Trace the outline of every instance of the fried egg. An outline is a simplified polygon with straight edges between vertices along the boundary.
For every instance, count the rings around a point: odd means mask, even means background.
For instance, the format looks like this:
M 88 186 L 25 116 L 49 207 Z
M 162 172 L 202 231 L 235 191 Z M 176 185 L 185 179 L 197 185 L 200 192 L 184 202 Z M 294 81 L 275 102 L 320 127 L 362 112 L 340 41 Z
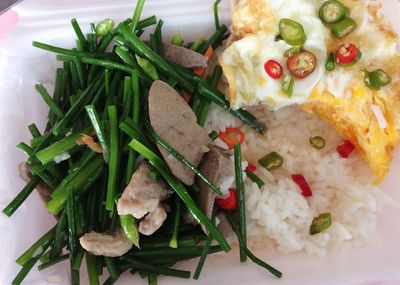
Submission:
M 301 105 L 304 110 L 317 115 L 335 127 L 339 134 L 353 143 L 361 157 L 365 159 L 376 176 L 376 183 L 381 182 L 388 170 L 392 157 L 392 149 L 397 145 L 400 115 L 400 57 L 396 48 L 397 37 L 391 30 L 379 13 L 379 4 L 371 6 L 360 0 L 346 0 L 340 1 L 349 8 L 349 16 L 357 23 L 357 28 L 350 34 L 343 38 L 336 38 L 331 32 L 331 26 L 325 25 L 319 17 L 318 11 L 325 0 L 241 0 L 234 5 L 232 15 L 232 29 L 234 41 L 226 48 L 219 60 L 229 85 L 228 97 L 233 108 L 247 107 L 261 104 L 276 111 L 283 107 L 295 104 Z M 291 47 L 282 40 L 276 40 L 276 36 L 279 32 L 279 22 L 283 17 L 294 20 L 303 26 L 307 39 L 303 48 L 315 54 L 317 61 L 315 70 L 307 77 L 295 81 L 293 93 L 291 97 L 282 92 L 281 80 L 270 78 L 264 68 L 264 63 L 272 58 L 282 65 L 284 74 L 288 73 L 284 52 Z M 362 53 L 361 59 L 351 67 L 336 66 L 335 71 L 325 71 L 325 64 L 329 53 L 336 52 L 339 46 L 350 43 L 356 45 Z M 369 89 L 364 82 L 364 70 L 384 69 L 392 77 L 392 83 L 378 90 Z

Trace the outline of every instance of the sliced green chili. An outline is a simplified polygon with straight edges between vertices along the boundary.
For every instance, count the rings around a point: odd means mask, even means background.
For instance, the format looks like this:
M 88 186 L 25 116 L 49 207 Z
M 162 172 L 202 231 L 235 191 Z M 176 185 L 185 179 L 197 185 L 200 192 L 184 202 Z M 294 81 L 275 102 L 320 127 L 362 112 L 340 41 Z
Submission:
M 332 30 L 333 33 L 336 37 L 341 38 L 345 37 L 346 36 L 352 32 L 357 28 L 357 26 L 356 22 L 352 19 L 348 17 L 346 17 L 337 23 L 335 25 Z
M 328 1 L 327 1 L 320 7 L 319 14 L 320 19 L 325 23 L 329 24 L 336 23 L 342 20 L 346 15 L 346 7 L 340 2 L 336 0 L 330 0 Z
M 101 21 L 97 24 L 95 28 L 96 34 L 98 36 L 104 36 L 109 33 L 112 29 L 114 25 L 114 21 L 111 19 L 108 18 Z
M 261 166 L 265 168 L 269 171 L 280 167 L 283 163 L 283 159 L 281 155 L 274 151 L 266 155 L 260 159 L 259 158 L 258 162 Z
M 253 172 L 249 171 L 246 171 L 246 173 L 248 177 L 252 182 L 256 183 L 259 188 L 261 189 L 265 184 L 265 182 Z
M 310 137 L 309 141 L 312 146 L 317 149 L 321 149 L 325 147 L 325 139 L 323 137 L 319 136 L 313 136 L 315 137 Z
M 309 230 L 310 235 L 314 235 L 322 232 L 329 228 L 331 226 L 332 222 L 331 214 L 329 213 L 323 213 L 316 217 L 314 218 L 310 227 L 310 232 Z
M 335 56 L 333 52 L 331 52 L 328 56 L 325 66 L 325 68 L 327 71 L 331 71 L 335 69 Z
M 364 81 L 366 85 L 370 88 L 377 90 L 381 89 L 380 88 L 389 84 L 392 82 L 392 78 L 385 71 L 381 69 L 377 69 L 371 72 L 365 71 Z
M 119 215 L 121 226 L 124 231 L 127 238 L 138 248 L 140 248 L 139 243 L 139 235 L 138 226 L 135 218 L 131 215 Z
M 171 44 L 178 46 L 182 46 L 183 44 L 183 40 L 182 36 L 180 32 L 178 32 L 174 34 L 171 40 Z
M 302 25 L 299 23 L 293 20 L 286 18 L 284 18 L 280 20 L 279 25 L 279 32 L 285 42 L 290 45 L 295 46 L 303 46 L 306 41 L 307 38 Z
M 282 91 L 290 98 L 291 98 L 293 94 L 294 86 L 295 81 L 293 77 L 287 74 L 285 74 L 282 78 Z

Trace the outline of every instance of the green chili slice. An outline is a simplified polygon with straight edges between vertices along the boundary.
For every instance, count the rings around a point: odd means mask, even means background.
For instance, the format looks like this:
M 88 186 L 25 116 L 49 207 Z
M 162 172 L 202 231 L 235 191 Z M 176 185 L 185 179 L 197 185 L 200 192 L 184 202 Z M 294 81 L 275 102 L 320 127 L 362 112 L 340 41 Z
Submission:
M 322 232 L 329 228 L 331 226 L 332 222 L 331 214 L 329 213 L 323 213 L 316 217 L 314 218 L 312 223 L 310 227 L 310 232 L 309 230 L 310 235 L 314 235 Z
M 282 77 L 282 91 L 290 98 L 292 97 L 293 93 L 294 85 L 294 81 L 295 81 L 293 77 L 287 74 Z
M 392 79 L 384 70 L 380 69 L 377 69 L 371 72 L 365 71 L 364 81 L 367 86 L 372 89 L 378 90 L 382 87 L 387 85 L 391 83 Z
M 171 40 L 171 44 L 178 46 L 182 46 L 183 44 L 183 40 L 182 36 L 180 32 L 178 32 L 174 34 Z
M 281 155 L 274 151 L 266 155 L 257 161 L 263 167 L 270 171 L 271 170 L 278 168 L 283 164 L 283 159 Z
M 159 79 L 158 73 L 155 67 L 146 59 L 142 58 L 137 55 L 135 55 L 138 65 L 142 68 L 145 74 L 150 77 L 154 81 Z
M 288 44 L 294 46 L 303 46 L 307 38 L 302 25 L 299 23 L 293 20 L 285 18 L 284 18 L 280 20 L 279 25 L 279 32 L 284 41 Z
M 294 47 L 293 47 L 285 51 L 283 55 L 285 56 L 283 57 L 290 57 L 301 52 L 302 51 L 302 47 L 296 46 Z
M 333 52 L 331 52 L 328 57 L 325 65 L 325 69 L 328 71 L 333 71 L 335 68 L 335 56 Z
M 95 29 L 96 31 L 96 35 L 99 36 L 104 36 L 109 33 L 114 26 L 114 21 L 111 19 L 108 18 L 101 21 L 97 24 Z
M 253 172 L 247 171 L 246 170 L 246 174 L 249 179 L 256 184 L 257 184 L 257 186 L 261 189 L 265 184 L 265 182 Z
M 321 149 L 324 148 L 326 143 L 324 138 L 320 136 L 314 136 L 309 139 L 309 141 L 312 146 L 317 149 Z
M 319 11 L 319 16 L 323 22 L 329 24 L 336 23 L 342 20 L 346 15 L 346 7 L 340 2 L 336 0 L 330 0 L 328 1 L 324 2 Z
M 355 21 L 352 19 L 348 17 L 346 17 L 337 23 L 335 25 L 332 30 L 333 33 L 336 37 L 341 38 L 345 37 L 346 36 L 356 29 L 357 25 Z

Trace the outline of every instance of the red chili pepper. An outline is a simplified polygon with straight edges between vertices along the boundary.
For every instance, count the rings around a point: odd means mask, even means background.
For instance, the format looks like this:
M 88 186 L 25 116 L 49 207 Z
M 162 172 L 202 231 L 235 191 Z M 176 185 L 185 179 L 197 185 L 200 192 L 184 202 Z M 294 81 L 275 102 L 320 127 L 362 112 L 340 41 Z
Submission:
M 250 172 L 254 172 L 257 168 L 256 166 L 250 163 L 249 162 L 246 168 L 246 171 Z
M 237 209 L 237 193 L 236 189 L 232 188 L 230 188 L 229 191 L 229 196 L 226 198 L 218 198 L 216 199 L 216 203 L 218 207 L 227 210 L 233 210 Z
M 270 77 L 274 79 L 278 79 L 282 76 L 283 72 L 283 68 L 282 67 L 277 61 L 273 60 L 269 60 L 264 64 L 264 68 L 267 73 Z
M 183 91 L 182 96 L 183 98 L 186 102 L 187 103 L 189 104 L 191 100 L 192 96 L 186 92 Z
M 353 44 L 342 44 L 338 49 L 336 54 L 337 62 L 340 64 L 349 64 L 353 63 L 356 59 L 358 55 L 358 51 L 357 47 Z
M 339 145 L 336 150 L 343 158 L 346 158 L 354 151 L 355 147 L 350 141 L 346 140 L 343 144 Z
M 292 176 L 291 174 L 293 181 L 300 187 L 303 196 L 308 197 L 312 196 L 312 192 L 310 187 L 304 176 L 300 174 L 293 174 Z
M 233 148 L 235 144 L 242 144 L 242 141 L 243 143 L 245 137 L 243 132 L 239 129 L 237 128 L 227 128 L 226 127 L 225 132 L 220 132 L 219 134 L 219 138 L 225 142 L 228 145 L 229 149 L 233 149 Z

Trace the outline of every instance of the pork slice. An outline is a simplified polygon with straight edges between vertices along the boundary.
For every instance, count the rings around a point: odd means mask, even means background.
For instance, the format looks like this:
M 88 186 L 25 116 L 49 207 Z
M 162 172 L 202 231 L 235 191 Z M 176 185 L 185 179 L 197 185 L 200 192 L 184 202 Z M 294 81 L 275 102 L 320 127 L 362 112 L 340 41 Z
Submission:
M 118 257 L 123 255 L 129 251 L 132 247 L 132 244 L 126 236 L 122 229 L 118 228 L 114 235 L 110 235 L 102 233 L 98 233 L 93 231 L 85 234 L 80 238 L 80 243 L 83 248 L 88 251 L 96 255 L 111 257 Z
M 187 48 L 166 43 L 163 43 L 164 56 L 168 59 L 177 64 L 186 68 L 201 67 L 207 67 L 207 63 L 208 61 L 207 57 L 206 57 L 201 54 Z
M 207 146 L 210 141 L 207 132 L 204 128 L 197 124 L 197 119 L 195 114 L 181 96 L 171 87 L 165 82 L 158 80 L 153 83 L 150 89 L 149 96 L 149 115 L 151 124 L 155 131 L 170 145 L 194 165 L 198 166 L 203 156 L 208 150 Z M 173 174 L 185 184 L 191 186 L 194 182 L 194 173 L 183 164 L 171 155 L 160 146 L 158 147 L 163 157 L 167 163 Z
M 131 180 L 123 192 L 117 204 L 118 215 L 125 215 L 130 214 L 136 218 L 139 219 L 145 216 L 149 212 L 155 211 L 160 201 L 167 199 L 172 193 L 167 187 L 167 186 L 163 180 L 152 180 L 149 176 L 151 168 L 148 162 L 143 161 L 133 174 Z
M 216 186 L 221 189 L 222 192 L 225 192 L 230 185 L 234 179 L 234 175 L 231 164 L 232 163 L 230 157 L 231 153 L 228 151 L 218 147 L 213 146 L 210 150 L 204 157 L 199 167 L 200 172 L 205 176 Z M 212 189 L 200 179 L 196 179 L 201 189 L 197 195 L 196 201 L 200 209 L 205 213 L 208 218 L 211 218 L 214 205 L 216 197 L 216 195 Z M 208 232 L 204 225 L 201 225 L 204 232 L 207 234 Z
M 144 219 L 140 222 L 139 227 L 139 232 L 145 235 L 151 235 L 162 226 L 163 223 L 167 217 L 167 214 L 164 207 L 160 202 L 159 204 L 155 210 L 148 213 Z
M 231 226 L 228 220 L 223 212 L 220 211 L 216 213 L 216 218 L 218 222 L 217 225 L 217 227 L 224 237 L 230 237 L 233 233 L 232 227 Z

